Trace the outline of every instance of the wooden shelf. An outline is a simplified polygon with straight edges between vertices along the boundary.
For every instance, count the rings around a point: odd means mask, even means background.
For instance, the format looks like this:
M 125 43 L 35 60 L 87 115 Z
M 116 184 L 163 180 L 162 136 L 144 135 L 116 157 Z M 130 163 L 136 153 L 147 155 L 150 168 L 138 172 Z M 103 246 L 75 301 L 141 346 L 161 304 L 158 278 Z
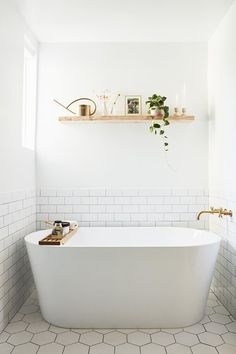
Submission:
M 112 122 L 146 122 L 154 120 L 161 120 L 163 119 L 159 117 L 155 118 L 149 115 L 139 115 L 135 116 L 129 115 L 128 116 L 122 115 L 118 116 L 113 115 L 115 116 L 92 116 L 88 117 L 82 116 L 65 116 L 59 117 L 59 122 Z M 193 116 L 189 116 L 185 115 L 179 116 L 172 115 L 168 117 L 168 120 L 177 121 L 191 121 L 195 119 L 195 117 Z

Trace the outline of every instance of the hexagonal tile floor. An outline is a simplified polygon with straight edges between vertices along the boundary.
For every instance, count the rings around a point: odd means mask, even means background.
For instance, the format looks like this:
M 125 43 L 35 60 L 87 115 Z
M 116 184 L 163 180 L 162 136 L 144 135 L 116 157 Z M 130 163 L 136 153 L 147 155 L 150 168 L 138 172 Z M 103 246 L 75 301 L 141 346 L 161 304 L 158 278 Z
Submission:
M 205 317 L 197 324 L 181 329 L 69 329 L 56 327 L 44 321 L 41 315 L 37 300 L 36 294 L 33 294 L 26 302 L 0 335 L 0 354 L 115 354 L 231 354 L 236 353 L 236 322 L 224 307 L 220 303 L 214 294 L 210 291 Z

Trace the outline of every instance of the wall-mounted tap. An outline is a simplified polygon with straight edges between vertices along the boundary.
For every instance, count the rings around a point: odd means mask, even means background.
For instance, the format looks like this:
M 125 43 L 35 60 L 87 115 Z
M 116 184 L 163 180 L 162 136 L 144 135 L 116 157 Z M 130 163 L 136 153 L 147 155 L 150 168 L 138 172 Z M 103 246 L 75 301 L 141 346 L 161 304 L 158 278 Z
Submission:
M 218 214 L 218 215 L 221 219 L 223 216 L 223 215 L 232 217 L 233 215 L 232 211 L 230 210 L 225 209 L 221 208 L 215 209 L 217 208 L 211 207 L 210 210 L 202 211 L 197 214 L 197 220 L 200 220 L 200 216 L 203 214 Z

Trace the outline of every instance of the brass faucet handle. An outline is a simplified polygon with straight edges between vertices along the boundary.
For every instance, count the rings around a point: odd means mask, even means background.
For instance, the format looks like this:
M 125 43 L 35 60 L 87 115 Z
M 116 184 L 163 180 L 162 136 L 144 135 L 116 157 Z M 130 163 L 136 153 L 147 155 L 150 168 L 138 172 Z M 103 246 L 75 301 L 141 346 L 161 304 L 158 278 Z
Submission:
M 221 207 L 222 208 L 218 208 L 210 207 L 210 210 L 206 210 L 200 211 L 197 215 L 197 219 L 200 220 L 200 216 L 203 214 L 218 214 L 218 217 L 221 218 L 222 218 L 224 214 L 224 216 L 228 216 L 232 217 L 233 215 L 233 214 L 232 210 L 225 209 Z

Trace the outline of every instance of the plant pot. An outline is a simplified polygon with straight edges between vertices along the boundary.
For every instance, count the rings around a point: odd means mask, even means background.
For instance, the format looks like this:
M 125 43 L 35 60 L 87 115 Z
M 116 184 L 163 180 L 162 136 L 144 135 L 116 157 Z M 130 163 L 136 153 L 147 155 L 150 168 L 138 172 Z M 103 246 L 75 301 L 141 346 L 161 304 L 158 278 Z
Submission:
M 150 111 L 150 115 L 153 117 L 163 118 L 164 115 L 162 110 L 160 110 L 157 108 L 151 108 Z

